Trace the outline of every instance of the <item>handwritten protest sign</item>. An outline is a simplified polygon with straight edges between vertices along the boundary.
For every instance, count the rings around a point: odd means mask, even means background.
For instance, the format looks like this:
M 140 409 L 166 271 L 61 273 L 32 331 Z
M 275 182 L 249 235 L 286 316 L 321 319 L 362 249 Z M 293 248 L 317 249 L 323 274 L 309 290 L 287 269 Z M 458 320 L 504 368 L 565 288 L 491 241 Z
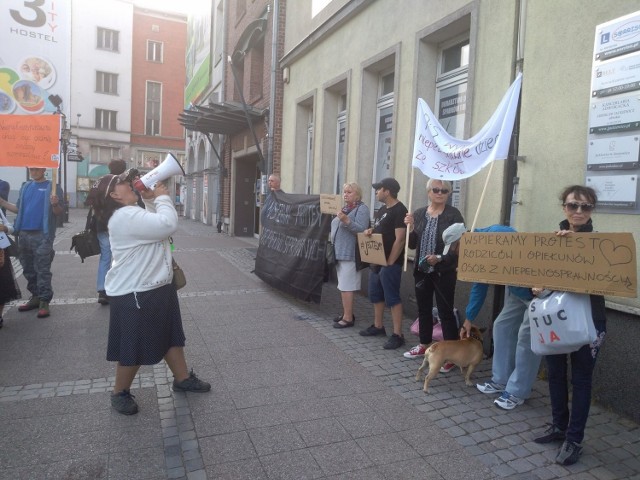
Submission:
M 59 143 L 60 121 L 59 115 L 0 115 L 0 143 L 2 147 L 0 154 L 0 166 L 12 166 L 54 168 L 59 167 Z
M 632 233 L 574 233 L 563 237 L 550 233 L 465 233 L 461 239 L 458 266 L 458 280 L 474 282 L 531 287 L 542 287 L 555 290 L 627 297 L 637 297 L 637 271 L 635 254 L 636 248 Z
M 367 236 L 363 233 L 358 233 L 357 236 L 358 245 L 362 261 L 367 263 L 386 266 L 387 262 L 382 238 L 382 234 L 372 234 L 371 236 Z
M 328 194 L 320 194 L 320 211 L 327 214 L 334 215 L 339 211 L 342 206 L 343 201 L 341 195 Z

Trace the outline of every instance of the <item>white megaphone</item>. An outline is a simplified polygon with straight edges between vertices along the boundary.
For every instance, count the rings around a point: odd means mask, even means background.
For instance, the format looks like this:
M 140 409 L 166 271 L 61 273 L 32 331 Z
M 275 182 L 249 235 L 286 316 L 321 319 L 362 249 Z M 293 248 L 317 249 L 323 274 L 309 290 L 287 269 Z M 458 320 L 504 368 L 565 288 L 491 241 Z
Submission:
M 182 167 L 176 158 L 170 153 L 168 153 L 164 161 L 152 170 L 134 182 L 134 187 L 141 192 L 147 189 L 153 189 L 153 187 L 156 183 L 164 180 L 172 176 L 181 174 L 186 175 Z

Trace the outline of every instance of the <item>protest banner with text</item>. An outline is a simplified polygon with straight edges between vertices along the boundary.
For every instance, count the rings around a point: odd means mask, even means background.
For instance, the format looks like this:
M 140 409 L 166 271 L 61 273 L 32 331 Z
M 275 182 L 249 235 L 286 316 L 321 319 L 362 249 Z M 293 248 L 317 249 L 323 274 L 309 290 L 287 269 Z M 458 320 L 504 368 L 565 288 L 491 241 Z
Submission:
M 635 254 L 636 248 L 632 233 L 573 233 L 567 236 L 558 236 L 552 233 L 466 233 L 461 237 L 458 266 L 458 279 L 464 281 L 530 287 L 542 287 L 553 290 L 627 297 L 637 297 L 637 271 Z
M 60 158 L 59 153 L 60 143 L 59 139 L 60 125 L 60 115 L 0 115 L 0 143 L 2 147 L 0 154 L 0 166 L 58 168 Z
M 325 269 L 326 247 L 330 228 L 331 216 L 321 213 L 319 195 L 288 194 L 283 192 L 272 191 L 267 198 L 261 213 L 262 226 L 255 266 L 256 275 L 271 286 L 302 300 L 320 303 Z

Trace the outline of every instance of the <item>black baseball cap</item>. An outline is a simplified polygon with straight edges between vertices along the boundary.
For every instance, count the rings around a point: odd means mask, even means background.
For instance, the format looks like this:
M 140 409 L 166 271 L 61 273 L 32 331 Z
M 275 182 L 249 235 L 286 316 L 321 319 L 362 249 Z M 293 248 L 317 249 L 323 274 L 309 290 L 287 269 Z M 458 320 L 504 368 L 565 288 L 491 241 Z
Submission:
M 397 195 L 400 190 L 400 185 L 394 178 L 388 177 L 383 179 L 378 182 L 372 184 L 372 187 L 377 190 L 383 188 L 389 190 L 393 195 Z

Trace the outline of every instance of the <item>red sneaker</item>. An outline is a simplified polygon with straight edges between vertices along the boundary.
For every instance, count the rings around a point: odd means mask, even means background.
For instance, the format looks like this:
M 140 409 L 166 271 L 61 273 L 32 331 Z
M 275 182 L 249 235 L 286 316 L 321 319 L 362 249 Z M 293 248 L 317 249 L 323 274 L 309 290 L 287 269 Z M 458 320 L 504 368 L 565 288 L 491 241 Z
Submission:
M 421 344 L 419 344 L 412 348 L 408 351 L 403 354 L 404 357 L 407 358 L 411 359 L 423 357 L 426 351 L 426 347 L 425 347 Z
M 455 368 L 455 364 L 453 363 L 447 362 L 440 368 L 440 372 L 443 373 L 447 373 L 451 371 L 451 370 Z

